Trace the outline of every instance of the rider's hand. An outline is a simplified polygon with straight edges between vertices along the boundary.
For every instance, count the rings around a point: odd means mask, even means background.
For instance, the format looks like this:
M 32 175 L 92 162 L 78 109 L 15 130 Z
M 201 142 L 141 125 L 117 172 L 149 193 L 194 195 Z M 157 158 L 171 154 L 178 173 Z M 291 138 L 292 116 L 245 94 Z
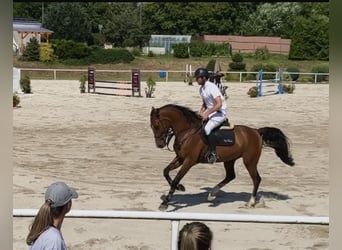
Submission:
M 202 118 L 203 121 L 206 121 L 208 118 L 208 113 L 206 112 L 204 112 L 200 114 Z

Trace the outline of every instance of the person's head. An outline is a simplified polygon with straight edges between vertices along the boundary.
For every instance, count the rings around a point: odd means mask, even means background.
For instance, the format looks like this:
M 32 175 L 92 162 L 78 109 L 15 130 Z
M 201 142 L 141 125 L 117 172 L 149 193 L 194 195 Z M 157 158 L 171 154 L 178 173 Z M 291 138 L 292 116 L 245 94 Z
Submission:
M 205 68 L 199 68 L 195 71 L 194 76 L 196 80 L 199 85 L 203 85 L 209 78 L 210 75 L 208 70 Z
M 184 225 L 179 234 L 178 243 L 178 250 L 210 250 L 213 236 L 212 231 L 204 223 L 198 222 L 191 222 L 193 223 L 188 223 Z
M 67 185 L 63 182 L 55 182 L 50 185 L 46 191 L 45 196 L 45 201 L 39 210 L 30 228 L 30 231 L 27 237 L 26 241 L 28 245 L 31 245 L 39 236 L 42 233 L 50 226 L 54 225 L 54 221 L 59 219 L 62 221 L 65 215 L 70 211 L 72 204 L 72 199 L 78 197 L 77 192 L 72 188 Z

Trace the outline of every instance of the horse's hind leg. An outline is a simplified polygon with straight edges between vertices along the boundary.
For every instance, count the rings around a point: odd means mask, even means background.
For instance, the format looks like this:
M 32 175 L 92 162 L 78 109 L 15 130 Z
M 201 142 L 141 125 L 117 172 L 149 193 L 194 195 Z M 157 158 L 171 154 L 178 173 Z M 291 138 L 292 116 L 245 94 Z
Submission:
M 261 180 L 261 178 L 258 172 L 257 168 L 257 164 L 259 157 L 256 158 L 258 159 L 254 159 L 250 161 L 248 161 L 244 159 L 243 161 L 250 175 L 253 182 L 253 189 L 251 197 L 247 204 L 248 208 L 249 207 L 255 206 L 256 202 L 256 197 L 257 193 Z
M 208 201 L 211 201 L 215 199 L 217 194 L 221 188 L 227 184 L 235 178 L 235 171 L 234 169 L 235 159 L 230 161 L 224 162 L 224 167 L 226 171 L 226 175 L 224 179 L 214 187 L 208 196 Z

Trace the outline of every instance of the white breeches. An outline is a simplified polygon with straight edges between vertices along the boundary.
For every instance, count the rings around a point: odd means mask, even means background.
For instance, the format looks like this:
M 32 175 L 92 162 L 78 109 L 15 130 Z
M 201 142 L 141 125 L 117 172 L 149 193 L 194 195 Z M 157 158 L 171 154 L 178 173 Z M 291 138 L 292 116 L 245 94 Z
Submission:
M 213 129 L 217 127 L 221 124 L 227 119 L 225 115 L 222 113 L 217 112 L 212 116 L 206 124 L 204 130 L 206 135 L 209 135 Z

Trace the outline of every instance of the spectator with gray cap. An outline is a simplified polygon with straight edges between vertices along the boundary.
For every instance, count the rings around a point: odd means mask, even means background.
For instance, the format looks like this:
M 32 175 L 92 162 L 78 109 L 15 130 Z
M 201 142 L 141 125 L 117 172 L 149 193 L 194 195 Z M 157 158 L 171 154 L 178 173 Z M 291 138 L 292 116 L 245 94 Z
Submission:
M 30 231 L 26 239 L 26 243 L 30 246 L 29 249 L 32 250 L 41 250 L 45 249 L 58 250 L 67 250 L 61 231 L 61 227 L 65 216 L 70 210 L 72 205 L 72 199 L 79 197 L 76 191 L 63 182 L 55 182 L 49 186 L 45 194 L 45 203 L 41 207 L 38 212 L 30 228 Z

